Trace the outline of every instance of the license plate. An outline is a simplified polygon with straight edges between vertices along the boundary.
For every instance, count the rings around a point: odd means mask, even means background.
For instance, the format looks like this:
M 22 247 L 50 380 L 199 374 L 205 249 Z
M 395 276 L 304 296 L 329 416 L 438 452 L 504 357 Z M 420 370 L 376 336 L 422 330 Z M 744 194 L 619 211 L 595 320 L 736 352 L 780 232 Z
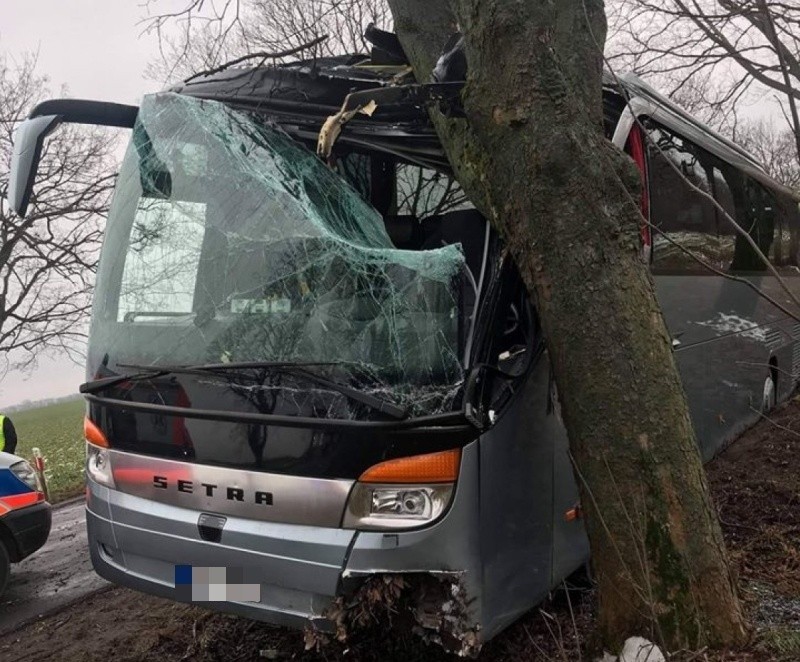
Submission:
M 242 568 L 214 567 L 202 567 L 186 565 L 175 565 L 175 586 L 179 599 L 194 602 L 260 602 L 261 584 L 247 581 L 248 572 Z

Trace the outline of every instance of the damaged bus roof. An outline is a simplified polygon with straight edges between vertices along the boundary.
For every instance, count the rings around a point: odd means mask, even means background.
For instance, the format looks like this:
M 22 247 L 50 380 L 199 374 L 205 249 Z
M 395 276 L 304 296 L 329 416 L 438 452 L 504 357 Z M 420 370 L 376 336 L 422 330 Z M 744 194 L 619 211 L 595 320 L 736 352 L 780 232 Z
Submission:
M 276 119 L 288 133 L 301 140 L 316 141 L 321 127 L 327 118 L 339 112 L 343 101 L 351 94 L 367 93 L 363 99 L 376 94 L 381 96 L 371 117 L 351 119 L 338 140 L 353 147 L 383 151 L 417 164 L 451 172 L 450 164 L 427 114 L 427 106 L 436 103 L 446 112 L 456 115 L 461 113 L 459 97 L 463 82 L 416 84 L 410 65 L 377 65 L 366 55 L 351 55 L 305 60 L 281 65 L 246 69 L 237 68 L 191 78 L 169 90 L 182 94 L 224 102 L 234 107 L 267 114 Z M 670 128 L 678 130 L 708 151 L 735 164 L 766 187 L 800 201 L 797 193 L 773 180 L 758 161 L 743 148 L 702 123 L 632 73 L 616 74 L 604 70 L 603 79 L 607 110 L 619 113 L 623 104 L 636 100 L 630 106 L 638 114 L 637 107 Z
M 283 65 L 245 69 L 227 69 L 217 73 L 192 78 L 168 90 L 189 96 L 223 102 L 232 107 L 265 114 L 275 119 L 287 133 L 302 140 L 316 142 L 321 127 L 327 118 L 339 112 L 346 97 L 354 93 L 385 90 L 387 94 L 377 104 L 373 116 L 363 119 L 353 118 L 339 139 L 350 147 L 383 151 L 411 162 L 441 170 L 449 170 L 449 163 L 428 117 L 425 102 L 431 100 L 420 92 L 431 87 L 414 85 L 410 67 L 406 65 L 391 66 L 373 65 L 368 57 L 360 54 L 295 62 Z M 462 84 L 448 85 L 457 95 Z
M 416 83 L 411 68 L 408 64 L 378 64 L 368 55 L 352 54 L 249 68 L 229 68 L 211 73 L 196 75 L 164 91 L 221 102 L 231 107 L 268 116 L 291 136 L 309 145 L 316 143 L 327 120 L 349 108 L 360 108 L 374 101 L 374 109 L 369 116 L 356 114 L 348 120 L 336 143 L 357 151 L 379 151 L 416 165 L 451 173 L 452 169 L 427 112 L 428 107 L 436 105 L 445 113 L 455 116 L 461 115 L 460 94 L 464 81 Z M 703 124 L 630 72 L 616 76 L 606 71 L 603 76 L 604 108 L 611 125 L 616 125 L 626 105 L 631 109 L 630 119 L 622 118 L 616 130 L 624 130 L 624 125 L 633 123 L 633 117 L 649 117 L 687 137 L 714 155 L 734 164 L 767 188 L 800 202 L 797 193 L 772 179 L 759 162 L 741 147 Z M 57 100 L 40 103 L 29 117 L 49 116 L 66 121 L 132 127 L 138 108 L 131 106 L 75 100 Z

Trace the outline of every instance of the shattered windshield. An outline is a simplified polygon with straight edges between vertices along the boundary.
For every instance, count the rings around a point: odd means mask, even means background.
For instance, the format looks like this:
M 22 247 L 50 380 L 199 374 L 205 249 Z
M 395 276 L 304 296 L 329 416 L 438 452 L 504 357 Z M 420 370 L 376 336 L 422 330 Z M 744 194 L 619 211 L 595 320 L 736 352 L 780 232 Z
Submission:
M 99 367 L 117 373 L 116 364 L 196 364 L 261 361 L 335 363 L 336 379 L 406 407 L 414 416 L 452 409 L 463 377 L 459 298 L 465 263 L 459 244 L 429 250 L 399 250 L 392 244 L 381 216 L 353 188 L 306 149 L 276 127 L 219 103 L 160 93 L 144 98 L 121 170 L 107 228 L 98 278 L 90 346 L 89 376 L 97 377 Z M 343 405 L 338 416 L 357 417 L 357 413 Z M 313 388 L 305 383 L 303 398 L 314 398 Z M 271 383 L 260 388 L 287 389 L 286 383 Z

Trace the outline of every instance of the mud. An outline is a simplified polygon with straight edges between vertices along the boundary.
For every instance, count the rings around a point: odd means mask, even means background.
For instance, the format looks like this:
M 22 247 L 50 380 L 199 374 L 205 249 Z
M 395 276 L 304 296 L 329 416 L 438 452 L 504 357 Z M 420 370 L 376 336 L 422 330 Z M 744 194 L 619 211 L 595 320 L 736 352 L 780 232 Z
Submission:
M 80 499 L 54 508 L 51 533 L 44 547 L 20 563 L 12 565 L 11 577 L 6 591 L 0 600 L 0 635 L 8 632 L 28 621 L 63 608 L 91 593 L 110 585 L 95 574 L 89 560 L 84 513 L 84 501 Z

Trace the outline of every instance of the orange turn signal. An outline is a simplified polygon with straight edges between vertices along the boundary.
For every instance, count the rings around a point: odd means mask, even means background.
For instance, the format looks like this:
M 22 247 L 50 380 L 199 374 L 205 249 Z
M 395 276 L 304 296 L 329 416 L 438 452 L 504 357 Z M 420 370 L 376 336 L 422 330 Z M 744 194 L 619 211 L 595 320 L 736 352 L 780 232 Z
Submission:
M 458 478 L 461 456 L 461 449 L 453 449 L 447 451 L 390 460 L 375 465 L 366 470 L 359 478 L 359 482 L 374 483 L 452 483 Z
M 84 436 L 87 442 L 100 447 L 109 448 L 109 443 L 105 435 L 99 427 L 92 421 L 88 417 L 84 417 Z

